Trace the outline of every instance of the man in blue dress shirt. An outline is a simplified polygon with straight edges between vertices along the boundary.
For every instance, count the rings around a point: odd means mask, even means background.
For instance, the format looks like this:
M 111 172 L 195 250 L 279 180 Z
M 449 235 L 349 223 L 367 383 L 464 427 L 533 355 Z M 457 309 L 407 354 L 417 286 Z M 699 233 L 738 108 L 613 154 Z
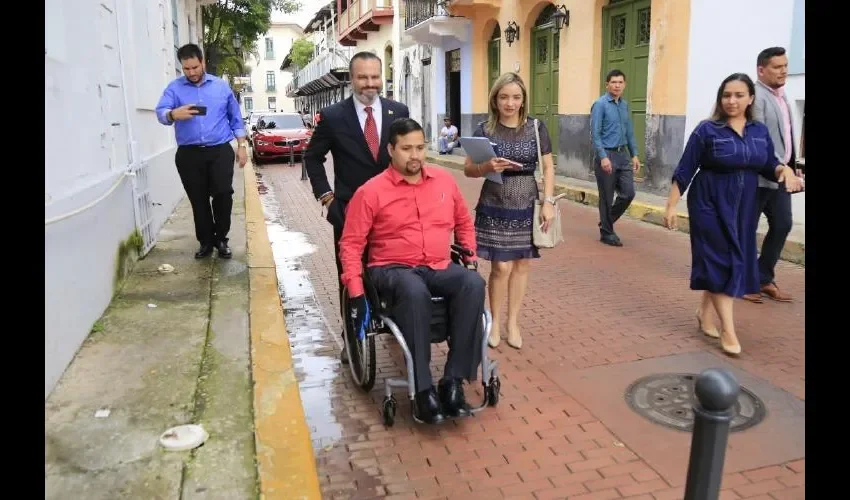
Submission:
M 246 132 L 238 103 L 229 85 L 223 80 L 206 72 L 201 48 L 194 44 L 186 44 L 177 51 L 184 75 L 172 81 L 166 88 L 156 108 L 157 119 L 165 126 L 174 125 L 178 147 L 175 158 L 176 167 L 192 207 L 196 234 L 200 247 L 194 258 L 208 257 L 216 247 L 221 258 L 231 258 L 227 235 L 230 229 L 233 191 L 234 156 L 242 169 L 247 161 Z M 233 149 L 231 142 L 235 137 L 238 141 L 237 154 Z
M 591 138 L 595 153 L 594 168 L 598 188 L 600 221 L 598 225 L 600 230 L 600 241 L 611 246 L 622 246 L 622 242 L 612 228 L 614 223 L 623 215 L 635 196 L 634 173 L 639 169 L 640 165 L 630 112 L 627 103 L 622 97 L 625 86 L 625 74 L 617 69 L 612 69 L 606 76 L 606 93 L 597 99 L 591 107 Z M 614 202 L 615 190 L 618 195 Z

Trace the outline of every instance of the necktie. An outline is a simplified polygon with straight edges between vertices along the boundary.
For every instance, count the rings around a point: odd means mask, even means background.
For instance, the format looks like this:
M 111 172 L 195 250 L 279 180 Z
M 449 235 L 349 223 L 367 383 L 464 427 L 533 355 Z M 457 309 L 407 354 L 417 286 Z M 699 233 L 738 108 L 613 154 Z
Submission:
M 370 106 L 365 108 L 367 115 L 364 133 L 366 142 L 376 162 L 378 158 L 379 138 L 376 123 L 372 113 L 374 109 Z

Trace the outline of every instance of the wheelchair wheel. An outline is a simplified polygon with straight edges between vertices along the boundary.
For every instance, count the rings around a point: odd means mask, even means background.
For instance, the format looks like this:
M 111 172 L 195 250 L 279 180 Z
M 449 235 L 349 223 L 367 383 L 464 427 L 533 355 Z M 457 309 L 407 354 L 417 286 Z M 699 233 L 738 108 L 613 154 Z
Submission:
M 392 427 L 394 424 L 394 420 L 396 413 L 397 404 L 394 397 L 390 396 L 385 398 L 383 402 L 383 412 L 382 412 L 384 424 L 388 427 Z
M 347 293 L 343 293 L 344 304 L 342 309 L 343 313 L 343 321 L 345 334 L 344 341 L 349 360 L 349 365 L 353 380 L 363 391 L 368 392 L 373 388 L 376 376 L 376 349 L 374 336 L 367 334 L 362 340 L 358 339 L 357 331 L 353 329 L 350 317 Z
M 498 377 L 491 377 L 490 381 L 485 387 L 488 405 L 494 407 L 498 405 L 500 392 L 500 381 Z

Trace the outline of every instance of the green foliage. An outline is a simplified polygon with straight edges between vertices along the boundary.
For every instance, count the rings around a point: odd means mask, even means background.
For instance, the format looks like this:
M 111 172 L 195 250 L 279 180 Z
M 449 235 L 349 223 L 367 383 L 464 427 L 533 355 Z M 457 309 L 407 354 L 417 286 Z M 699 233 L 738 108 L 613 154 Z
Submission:
M 232 76 L 244 74 L 245 70 L 244 54 L 256 52 L 256 43 L 259 37 L 268 31 L 273 9 L 286 13 L 294 13 L 300 9 L 301 3 L 297 0 L 219 0 L 216 4 L 202 7 L 204 27 L 204 46 L 207 72 L 220 76 L 225 73 Z M 234 38 L 237 34 L 241 42 L 241 48 L 234 48 Z
M 292 48 L 290 54 L 293 65 L 297 66 L 299 68 L 303 68 L 313 59 L 315 47 L 311 41 L 302 38 L 293 42 Z

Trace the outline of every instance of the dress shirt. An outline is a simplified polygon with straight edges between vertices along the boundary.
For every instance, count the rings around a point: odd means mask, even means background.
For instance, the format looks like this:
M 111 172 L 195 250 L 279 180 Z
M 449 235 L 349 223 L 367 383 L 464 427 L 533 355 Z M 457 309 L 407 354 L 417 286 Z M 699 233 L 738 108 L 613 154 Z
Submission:
M 229 85 L 221 78 L 205 73 L 201 85 L 196 85 L 183 76 L 172 81 L 166 88 L 156 107 L 158 121 L 166 126 L 172 124 L 166 115 L 170 111 L 186 104 L 193 104 L 207 107 L 207 114 L 203 116 L 195 116 L 188 120 L 174 122 L 176 139 L 179 146 L 192 145 L 214 146 L 232 141 L 234 137 L 241 138 L 247 136 L 239 105 Z
M 783 159 L 783 163 L 788 165 L 791 159 L 793 148 L 793 138 L 790 112 L 785 95 L 784 86 L 776 89 L 768 87 L 776 102 L 781 114 L 783 123 L 783 136 L 785 148 L 785 155 Z
M 376 124 L 378 135 L 379 144 L 381 140 L 382 124 L 382 111 L 381 100 L 379 96 L 376 96 L 374 102 L 370 105 L 372 108 L 372 114 Z M 367 118 L 367 114 L 365 108 L 368 106 L 361 102 L 355 97 L 352 98 L 361 128 L 365 134 L 365 126 Z
M 634 157 L 638 155 L 638 150 L 629 109 L 625 100 L 621 98 L 616 102 L 610 94 L 606 93 L 595 101 L 591 109 L 591 136 L 594 149 L 600 159 L 608 157 L 606 149 L 612 149 L 626 145 L 630 151 L 630 155 Z
M 450 249 L 453 233 L 459 245 L 474 251 L 476 247 L 474 225 L 467 205 L 452 175 L 435 167 L 423 166 L 421 182 L 414 184 L 408 183 L 391 165 L 385 171 L 371 179 L 356 191 L 348 206 L 346 220 L 340 243 L 340 258 L 343 270 L 341 277 L 350 297 L 356 297 L 363 294 L 362 267 L 364 249 L 369 246 L 368 267 L 396 264 L 414 267 L 425 266 L 437 270 L 446 269 L 451 262 Z

